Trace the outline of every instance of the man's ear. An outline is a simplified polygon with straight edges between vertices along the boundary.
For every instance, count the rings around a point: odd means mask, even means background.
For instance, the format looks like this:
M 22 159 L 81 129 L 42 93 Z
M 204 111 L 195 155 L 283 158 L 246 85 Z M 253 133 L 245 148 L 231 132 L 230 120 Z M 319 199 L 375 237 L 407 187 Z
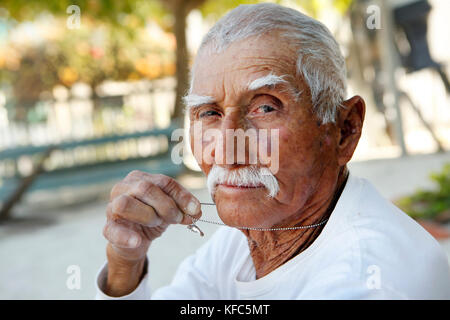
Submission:
M 355 150 L 361 135 L 365 113 L 365 101 L 359 96 L 355 96 L 341 103 L 343 107 L 339 108 L 338 116 L 336 121 L 338 138 L 337 142 L 338 154 L 338 161 L 341 166 L 346 164 L 351 158 Z

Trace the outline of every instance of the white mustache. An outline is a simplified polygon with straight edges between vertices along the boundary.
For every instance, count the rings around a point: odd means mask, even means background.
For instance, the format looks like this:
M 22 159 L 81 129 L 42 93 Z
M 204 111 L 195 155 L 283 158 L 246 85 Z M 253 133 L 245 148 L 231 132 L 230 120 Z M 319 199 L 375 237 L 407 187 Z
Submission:
M 220 166 L 214 165 L 207 177 L 207 186 L 210 193 L 213 196 L 215 189 L 218 184 L 226 184 L 236 186 L 243 186 L 256 187 L 262 185 L 268 190 L 268 197 L 274 198 L 279 191 L 279 185 L 276 178 L 269 169 L 265 167 L 249 166 L 231 170 L 226 169 Z

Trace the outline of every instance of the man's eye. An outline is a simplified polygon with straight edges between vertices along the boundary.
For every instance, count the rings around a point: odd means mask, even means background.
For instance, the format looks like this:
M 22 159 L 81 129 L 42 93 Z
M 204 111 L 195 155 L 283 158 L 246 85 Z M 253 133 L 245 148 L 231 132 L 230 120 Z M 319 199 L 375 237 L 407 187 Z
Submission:
M 209 111 L 202 112 L 199 117 L 201 118 L 213 116 L 218 116 L 216 115 L 220 116 L 220 113 L 214 110 L 207 110 Z
M 257 110 L 258 110 L 258 112 L 268 113 L 276 110 L 275 108 L 269 105 L 262 105 L 260 106 L 259 106 Z

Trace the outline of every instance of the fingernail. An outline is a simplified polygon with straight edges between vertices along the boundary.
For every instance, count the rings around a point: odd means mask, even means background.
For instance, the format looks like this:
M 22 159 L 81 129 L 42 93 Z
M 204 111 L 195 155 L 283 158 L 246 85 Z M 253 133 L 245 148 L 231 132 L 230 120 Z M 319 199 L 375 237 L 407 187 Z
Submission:
M 191 200 L 188 205 L 187 204 L 186 210 L 189 215 L 194 215 L 198 212 L 198 208 L 199 204 L 197 201 L 193 200 Z
M 138 244 L 139 240 L 139 238 L 135 236 L 131 236 L 128 240 L 128 246 L 132 248 L 136 248 Z

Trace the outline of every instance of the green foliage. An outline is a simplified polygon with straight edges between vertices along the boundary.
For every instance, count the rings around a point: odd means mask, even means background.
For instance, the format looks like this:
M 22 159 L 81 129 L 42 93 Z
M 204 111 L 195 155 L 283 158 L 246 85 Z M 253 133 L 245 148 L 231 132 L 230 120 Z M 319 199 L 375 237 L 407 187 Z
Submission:
M 129 14 L 135 12 L 136 4 L 140 1 L 132 0 L 124 0 L 120 1 L 108 0 L 59 0 L 39 1 L 17 0 L 2 0 L 0 6 L 8 9 L 11 16 L 20 21 L 33 19 L 35 17 L 45 11 L 55 15 L 63 16 L 67 15 L 66 10 L 70 5 L 79 5 L 82 17 L 93 17 L 106 23 L 115 24 L 119 24 L 119 14 Z
M 336 10 L 342 14 L 344 14 L 349 10 L 351 3 L 352 5 L 353 0 L 333 0 L 333 4 Z
M 262 2 L 263 1 L 251 0 L 224 0 L 220 1 L 208 1 L 200 7 L 200 11 L 202 12 L 203 16 L 208 16 L 213 17 L 216 21 L 224 14 L 228 11 L 242 4 L 253 4 Z
M 434 219 L 444 212 L 450 210 L 450 163 L 446 163 L 441 172 L 431 174 L 430 178 L 436 183 L 437 187 L 434 191 L 426 190 L 419 190 L 409 196 L 399 199 L 396 203 L 400 208 L 414 218 L 429 219 Z
M 175 42 L 177 35 L 169 35 L 149 41 L 152 35 L 145 31 L 150 22 L 156 22 L 165 32 L 173 32 L 175 7 L 181 3 L 176 0 L 54 0 L 39 1 L 18 0 L 1 0 L 0 9 L 7 9 L 7 19 L 13 29 L 22 22 L 36 22 L 44 14 L 50 14 L 54 19 L 50 37 L 38 46 L 31 43 L 14 44 L 10 43 L 0 44 L 0 86 L 7 83 L 12 89 L 15 102 L 24 111 L 16 112 L 18 119 L 25 119 L 24 112 L 35 104 L 43 92 L 50 91 L 57 83 L 70 87 L 74 82 L 81 81 L 94 87 L 105 79 L 122 80 L 133 80 L 143 78 L 153 79 L 162 76 L 180 74 L 175 73 Z M 225 13 L 241 4 L 252 4 L 262 2 L 257 0 L 184 0 L 188 11 L 203 3 L 200 8 L 203 15 L 217 20 Z M 275 0 L 274 2 L 282 4 L 295 3 L 302 7 L 309 14 L 315 16 L 326 6 L 332 5 L 340 12 L 345 12 L 353 0 Z M 80 6 L 81 26 L 80 30 L 70 30 L 64 25 L 69 15 L 66 11 L 71 4 Z M 181 52 L 187 51 L 182 48 Z
M 133 38 L 128 34 L 95 22 L 82 23 L 81 28 L 72 30 L 65 29 L 65 19 L 61 18 L 51 22 L 56 31 L 43 41 L 33 44 L 8 42 L 4 46 L 0 45 L 0 86 L 5 85 L 11 89 L 12 107 L 15 111 L 14 116 L 15 120 L 22 121 L 27 120 L 26 111 L 34 106 L 44 92 L 51 92 L 53 87 L 59 83 L 69 88 L 76 82 L 83 82 L 94 88 L 104 80 L 116 80 L 120 81 L 145 79 L 153 79 L 166 76 L 173 76 L 175 72 L 175 58 L 174 54 L 175 42 L 171 33 L 156 37 L 143 28 L 134 30 Z
M 295 2 L 297 3 L 307 11 L 307 13 L 314 17 L 317 17 L 319 12 L 323 10 L 326 4 L 331 4 L 333 8 L 337 11 L 342 15 L 346 13 L 350 6 L 353 0 L 296 0 Z
M 314 17 L 317 17 L 319 12 L 323 9 L 325 5 L 331 3 L 332 5 L 339 13 L 344 14 L 348 9 L 353 0 L 296 0 L 291 1 L 304 9 L 306 13 Z M 267 1 L 247 0 L 229 0 L 213 1 L 209 0 L 200 9 L 204 16 L 210 16 L 216 19 L 218 19 L 224 14 L 228 11 L 242 4 L 252 4 L 259 3 Z M 280 0 L 270 1 L 280 4 L 282 4 L 286 1 Z

